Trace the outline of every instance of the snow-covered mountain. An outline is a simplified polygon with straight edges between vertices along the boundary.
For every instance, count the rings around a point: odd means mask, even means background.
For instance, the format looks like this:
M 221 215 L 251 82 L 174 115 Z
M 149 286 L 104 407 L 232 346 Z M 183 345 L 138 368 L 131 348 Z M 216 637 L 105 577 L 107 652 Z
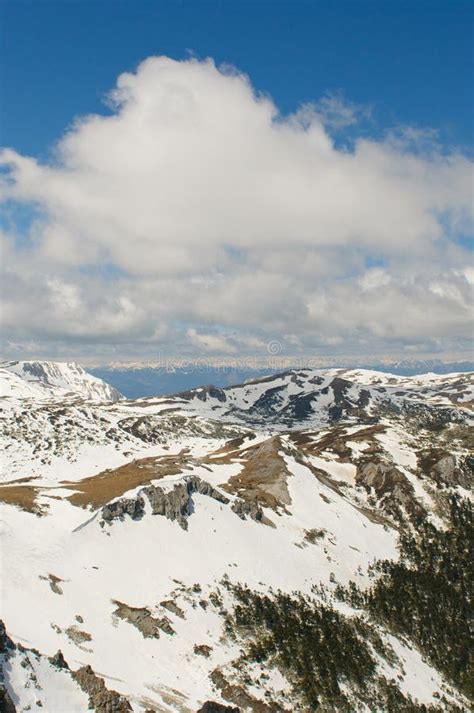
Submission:
M 87 373 L 79 364 L 44 361 L 5 361 L 0 363 L 0 395 L 7 396 L 37 397 L 41 398 L 55 396 L 62 399 L 73 395 L 94 401 L 116 401 L 124 398 L 119 392 L 103 380 Z M 15 376 L 9 377 L 8 372 Z
M 390 413 L 413 414 L 418 410 L 421 417 L 428 417 L 431 409 L 437 413 L 454 409 L 453 416 L 458 407 L 469 409 L 474 397 L 474 379 L 471 373 L 452 374 L 448 375 L 428 374 L 415 377 L 405 377 L 365 370 L 345 370 L 341 369 L 307 370 L 291 371 L 247 382 L 241 385 L 220 389 L 211 386 L 198 388 L 178 395 L 171 401 L 164 400 L 168 404 L 176 403 L 184 412 L 194 412 L 203 416 L 242 421 L 254 424 L 265 423 L 285 427 L 303 424 L 324 425 L 345 418 L 366 420 L 372 418 L 378 418 Z
M 17 372 L 3 368 L 0 377 L 8 382 L 9 395 L 0 400 L 3 483 L 0 487 L 2 574 L 0 652 L 4 659 L 4 696 L 19 712 L 39 707 L 49 713 L 128 711 L 256 711 L 468 711 L 467 693 L 414 637 L 362 605 L 356 597 L 383 576 L 371 568 L 375 561 L 399 559 L 400 532 L 418 532 L 422 524 L 449 532 L 450 497 L 469 497 L 472 486 L 472 374 L 403 377 L 360 370 L 298 370 L 223 389 L 203 387 L 174 396 L 115 402 L 59 398 L 56 392 L 35 400 L 25 388 L 33 383 L 20 378 L 15 394 Z M 298 644 L 297 629 L 311 638 L 299 651 L 284 648 L 286 625 Z M 318 679 L 317 708 L 307 677 Z M 323 637 L 313 652 L 314 637 Z
M 286 369 L 297 369 L 296 364 L 287 363 L 278 367 L 272 361 L 246 368 L 241 364 L 230 362 L 212 364 L 196 362 L 183 366 L 168 364 L 135 362 L 123 363 L 118 362 L 89 368 L 90 373 L 103 379 L 112 385 L 128 398 L 132 399 L 181 392 L 209 383 L 222 388 L 249 380 L 279 373 Z M 470 372 L 474 370 L 474 362 L 468 361 L 445 362 L 438 360 L 404 360 L 377 364 L 356 364 L 361 369 L 408 376 L 430 373 L 445 374 L 460 372 Z M 344 364 L 326 363 L 313 363 L 311 368 L 343 368 Z

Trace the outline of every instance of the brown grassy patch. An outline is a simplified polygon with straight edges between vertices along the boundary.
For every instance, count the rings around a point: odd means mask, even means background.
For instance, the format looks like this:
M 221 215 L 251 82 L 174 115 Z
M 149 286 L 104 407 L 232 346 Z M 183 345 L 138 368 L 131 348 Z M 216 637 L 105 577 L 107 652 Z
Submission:
M 288 435 L 293 443 L 303 451 L 312 455 L 320 455 L 326 451 L 334 452 L 342 463 L 352 458 L 352 452 L 346 441 L 352 441 L 357 442 L 362 441 L 366 441 L 373 444 L 377 449 L 380 445 L 374 440 L 374 436 L 378 433 L 383 433 L 387 428 L 383 425 L 375 425 L 362 428 L 358 432 L 347 434 L 345 428 L 340 426 L 332 428 L 330 432 L 318 437 L 318 432 L 293 432 Z
M 186 459 L 183 453 L 172 456 L 150 457 L 134 461 L 118 468 L 104 471 L 97 475 L 88 477 L 78 481 L 62 481 L 62 487 L 78 491 L 67 497 L 72 504 L 81 507 L 99 508 L 130 490 L 139 486 L 149 484 L 154 480 L 170 475 L 175 475 L 182 472 L 186 464 Z
M 228 441 L 220 448 L 212 452 L 209 456 L 213 459 L 217 456 L 228 454 L 239 450 L 244 444 L 247 439 L 252 440 L 256 438 L 256 433 L 247 433 L 235 438 Z
M 22 485 L 2 485 L 0 488 L 0 501 L 18 507 L 23 510 L 35 514 L 40 515 L 44 514 L 44 507 L 42 507 L 37 503 L 37 499 L 40 489 L 32 486 Z
M 220 459 L 212 459 L 212 462 L 224 463 L 239 462 L 243 463 L 243 469 L 236 475 L 231 477 L 228 482 L 222 484 L 222 488 L 237 495 L 248 502 L 257 502 L 263 506 L 275 509 L 289 505 L 291 501 L 287 485 L 287 477 L 291 475 L 282 456 L 279 451 L 283 448 L 279 437 L 275 436 L 256 445 L 250 446 L 240 451 L 232 458 L 232 453 L 225 455 Z

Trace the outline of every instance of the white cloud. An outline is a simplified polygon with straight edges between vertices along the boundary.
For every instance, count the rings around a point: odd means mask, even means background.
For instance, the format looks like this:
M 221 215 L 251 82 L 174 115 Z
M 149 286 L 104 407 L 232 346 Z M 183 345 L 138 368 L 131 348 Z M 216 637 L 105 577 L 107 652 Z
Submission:
M 391 277 L 386 270 L 379 268 L 373 268 L 368 270 L 360 276 L 358 283 L 361 289 L 364 291 L 374 290 L 388 285 L 391 281 Z
M 398 344 L 464 344 L 470 333 L 470 299 L 465 270 L 468 253 L 454 243 L 451 236 L 470 229 L 472 218 L 472 161 L 459 153 L 438 150 L 431 140 L 428 151 L 410 148 L 420 133 L 405 127 L 382 141 L 358 139 L 352 152 L 336 148 L 330 134 L 331 127 L 355 126 L 362 109 L 331 95 L 285 118 L 268 97 L 257 94 L 246 77 L 231 68 L 217 69 L 211 60 L 176 61 L 157 56 L 142 63 L 135 73 L 122 74 L 112 95 L 113 115 L 83 117 L 59 140 L 54 159 L 48 166 L 9 149 L 1 152 L 3 198 L 37 205 L 42 217 L 33 223 L 31 245 L 19 250 L 10 236 L 3 236 L 4 304 L 1 315 L 5 334 L 12 343 L 49 343 L 73 350 L 82 342 L 98 352 L 103 344 L 135 345 L 136 349 L 201 350 L 224 353 L 258 348 L 272 338 L 302 350 L 330 348 L 365 350 Z M 385 267 L 366 269 L 374 256 Z
M 355 124 L 362 119 L 371 117 L 371 106 L 357 105 L 344 99 L 341 94 L 335 93 L 328 93 L 315 104 L 314 109 L 319 115 L 326 126 L 336 129 L 341 129 Z
M 235 353 L 235 348 L 230 344 L 226 338 L 218 335 L 206 334 L 198 333 L 196 329 L 192 328 L 187 330 L 187 335 L 191 343 L 199 349 L 212 353 L 221 353 L 226 354 L 231 353 Z

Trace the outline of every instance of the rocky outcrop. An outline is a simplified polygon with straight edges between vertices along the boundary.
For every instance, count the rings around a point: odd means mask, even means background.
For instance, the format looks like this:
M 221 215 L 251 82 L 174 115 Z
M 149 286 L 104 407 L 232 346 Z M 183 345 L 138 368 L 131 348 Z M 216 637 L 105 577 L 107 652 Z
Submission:
M 14 704 L 8 692 L 0 681 L 0 709 L 1 713 L 16 713 L 16 709 Z
M 193 650 L 194 654 L 202 656 L 206 658 L 207 658 L 211 655 L 212 651 L 212 647 L 204 644 L 202 645 L 194 645 L 194 646 Z
M 231 507 L 232 511 L 236 514 L 242 519 L 245 520 L 247 516 L 258 522 L 262 521 L 264 517 L 263 511 L 258 502 L 254 501 L 247 501 L 240 499 L 235 499 Z
M 117 607 L 113 614 L 131 624 L 140 631 L 144 638 L 154 638 L 158 639 L 160 636 L 160 630 L 172 636 L 175 632 L 171 626 L 169 619 L 165 616 L 160 618 L 153 617 L 149 609 L 145 607 L 139 608 L 130 606 L 119 601 L 112 601 Z
M 123 498 L 108 504 L 101 511 L 102 519 L 110 524 L 115 519 L 122 519 L 127 514 L 133 519 L 137 519 L 143 515 L 145 504 L 144 496 L 148 499 L 153 515 L 160 515 L 177 522 L 186 531 L 188 526 L 187 519 L 193 511 L 192 500 L 192 495 L 196 493 L 205 495 L 225 504 L 229 504 L 229 499 L 208 483 L 196 476 L 191 476 L 176 484 L 169 490 L 158 486 L 150 485 L 140 490 L 136 498 Z
M 197 713 L 240 713 L 240 709 L 236 707 L 228 706 L 216 702 L 210 701 L 206 701 Z
M 216 668 L 210 675 L 211 680 L 221 695 L 223 699 L 239 706 L 234 708 L 230 707 L 219 709 L 224 711 L 238 713 L 242 710 L 245 711 L 252 711 L 252 713 L 287 713 L 282 707 L 273 702 L 270 704 L 256 698 L 247 691 L 245 687 L 229 682 L 224 673 L 220 668 Z M 211 708 L 210 710 L 217 710 Z
M 57 668 L 62 669 L 69 669 L 69 666 L 64 657 L 61 651 L 62 650 L 58 650 L 56 654 L 53 656 L 49 658 L 50 663 Z
M 180 392 L 174 396 L 187 400 L 191 400 L 197 398 L 202 401 L 206 401 L 209 399 L 215 399 L 221 402 L 225 402 L 227 399 L 227 395 L 223 389 L 210 385 L 206 385 L 191 390 Z
M 61 579 L 62 578 L 50 573 L 46 576 L 40 575 L 39 578 L 43 580 L 48 582 L 52 591 L 56 594 L 61 595 L 63 594 L 63 588 L 59 585 L 65 581 Z
M 9 657 L 16 647 L 14 643 L 8 635 L 4 624 L 2 620 L 0 620 L 0 713 L 16 713 L 15 707 L 9 693 L 6 688 L 3 676 L 3 664 Z
M 103 679 L 96 675 L 90 665 L 86 665 L 71 674 L 81 688 L 89 697 L 89 708 L 93 709 L 96 713 L 127 713 L 132 710 L 131 706 L 127 699 L 116 691 L 107 689 Z
M 422 472 L 431 479 L 438 485 L 445 485 L 449 487 L 461 486 L 466 489 L 471 489 L 473 486 L 474 477 L 473 459 L 468 457 L 463 459 L 458 462 L 454 455 L 438 448 L 421 451 L 418 455 L 418 465 Z
M 287 466 L 283 452 L 285 447 L 279 436 L 274 436 L 240 451 L 239 458 L 243 465 L 242 469 L 222 486 L 222 487 L 250 505 L 250 509 L 245 512 L 245 506 L 235 503 L 234 511 L 241 517 L 252 512 L 257 515 L 259 508 L 266 507 L 271 508 L 278 512 L 285 509 L 291 502 L 287 481 L 291 474 Z M 232 457 L 227 461 L 232 463 Z M 226 462 L 223 458 L 222 462 Z
M 2 655 L 6 658 L 8 658 L 9 654 L 16 648 L 14 643 L 7 633 L 6 628 L 3 621 L 0 619 L 0 655 Z
M 171 490 L 167 491 L 157 486 L 149 486 L 141 491 L 149 500 L 154 515 L 162 515 L 171 520 L 176 520 L 181 527 L 186 530 L 188 526 L 187 519 L 192 512 L 192 500 L 191 496 L 195 493 L 199 493 L 205 495 L 225 504 L 229 502 L 227 498 L 205 481 L 203 481 L 198 477 L 193 476 L 174 486 Z
M 358 485 L 362 485 L 368 491 L 374 491 L 383 509 L 396 519 L 400 519 L 402 513 L 406 512 L 411 518 L 416 519 L 424 516 L 425 512 L 423 507 L 416 497 L 413 486 L 402 472 L 392 465 L 379 460 L 361 461 L 357 466 L 356 481 Z
M 112 520 L 117 519 L 123 520 L 125 515 L 129 515 L 134 520 L 140 519 L 143 515 L 144 511 L 145 501 L 140 495 L 135 498 L 122 498 L 106 505 L 102 509 L 101 515 L 104 521 L 110 523 Z

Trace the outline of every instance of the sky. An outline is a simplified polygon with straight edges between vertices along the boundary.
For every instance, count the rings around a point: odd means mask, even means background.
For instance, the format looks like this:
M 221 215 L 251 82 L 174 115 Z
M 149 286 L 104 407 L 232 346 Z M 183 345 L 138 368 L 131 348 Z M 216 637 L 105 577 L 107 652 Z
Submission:
M 168 356 L 192 358 L 282 354 L 286 356 L 458 356 L 472 353 L 473 119 L 473 3 L 454 0 L 317 1 L 169 0 L 3 0 L 0 4 L 0 144 L 1 335 L 4 358 L 78 358 L 100 362 Z

